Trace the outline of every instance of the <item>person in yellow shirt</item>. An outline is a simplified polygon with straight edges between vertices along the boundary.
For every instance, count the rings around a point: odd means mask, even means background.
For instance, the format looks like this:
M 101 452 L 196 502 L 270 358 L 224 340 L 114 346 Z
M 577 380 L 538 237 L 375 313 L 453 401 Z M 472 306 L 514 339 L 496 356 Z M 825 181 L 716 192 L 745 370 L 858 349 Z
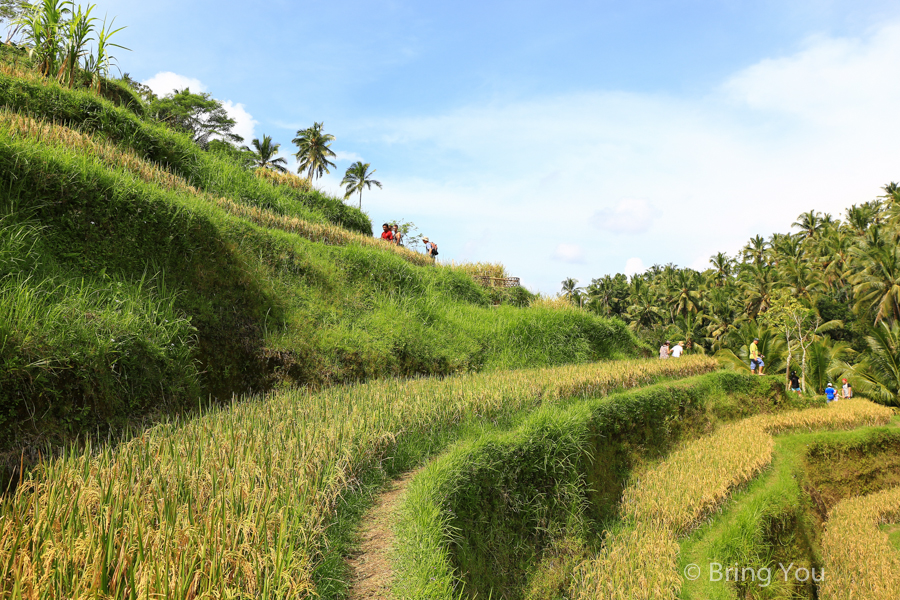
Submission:
M 758 345 L 759 339 L 755 337 L 750 346 L 749 350 L 750 364 L 750 368 L 751 374 L 757 374 L 757 369 L 759 365 L 759 354 Z

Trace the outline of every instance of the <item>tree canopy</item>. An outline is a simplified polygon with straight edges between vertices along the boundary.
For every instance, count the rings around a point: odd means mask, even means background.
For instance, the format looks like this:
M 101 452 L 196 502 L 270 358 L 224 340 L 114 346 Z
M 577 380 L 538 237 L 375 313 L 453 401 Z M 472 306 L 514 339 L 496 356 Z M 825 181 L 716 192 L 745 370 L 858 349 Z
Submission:
M 230 117 L 221 102 L 213 98 L 207 93 L 192 93 L 189 88 L 175 90 L 162 98 L 157 98 L 150 103 L 149 114 L 158 120 L 174 128 L 179 129 L 190 135 L 195 142 L 203 148 L 207 148 L 211 140 L 218 139 L 233 143 L 241 143 L 244 139 L 232 131 L 237 122 Z

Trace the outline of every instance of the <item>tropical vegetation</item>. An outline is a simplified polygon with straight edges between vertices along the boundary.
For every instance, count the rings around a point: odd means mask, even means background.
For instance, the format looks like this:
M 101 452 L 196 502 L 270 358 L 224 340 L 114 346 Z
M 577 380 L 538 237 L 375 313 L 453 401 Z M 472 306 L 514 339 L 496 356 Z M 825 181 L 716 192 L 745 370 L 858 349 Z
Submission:
M 688 352 L 714 354 L 729 365 L 747 371 L 749 344 L 758 336 L 767 374 L 796 372 L 810 391 L 821 393 L 827 383 L 847 376 L 858 391 L 889 404 L 898 405 L 897 392 L 900 388 L 897 329 L 900 314 L 900 192 L 894 182 L 883 187 L 884 194 L 870 202 L 851 206 L 841 218 L 811 210 L 798 216 L 792 232 L 753 237 L 735 257 L 719 252 L 710 258 L 710 267 L 702 271 L 669 265 L 656 265 L 629 278 L 622 274 L 608 275 L 593 279 L 582 291 L 571 278 L 563 281 L 562 294 L 594 314 L 621 318 L 644 340 L 657 347 L 665 341 L 684 341 Z

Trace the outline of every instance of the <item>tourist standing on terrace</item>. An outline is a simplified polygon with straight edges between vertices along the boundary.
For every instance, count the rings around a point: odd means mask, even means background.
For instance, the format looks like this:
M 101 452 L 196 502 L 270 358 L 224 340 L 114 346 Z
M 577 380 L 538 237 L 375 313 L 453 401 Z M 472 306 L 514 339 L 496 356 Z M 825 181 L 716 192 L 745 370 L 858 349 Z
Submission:
M 841 395 L 843 399 L 849 399 L 853 397 L 852 387 L 849 383 L 847 379 L 842 379 L 842 390 Z
M 659 359 L 669 359 L 669 341 L 665 341 L 659 350 Z
M 673 358 L 677 358 L 681 356 L 684 350 L 684 341 L 679 341 L 672 350 L 671 355 Z
M 381 235 L 381 239 L 389 242 L 393 242 L 393 234 L 388 224 L 384 222 L 383 227 L 383 232 Z
M 392 227 L 393 243 L 397 245 L 403 245 L 402 240 L 403 236 L 399 231 L 397 224 L 393 224 Z
M 759 354 L 758 345 L 759 339 L 755 337 L 749 348 L 750 368 L 751 374 L 756 374 L 757 367 L 759 366 Z
M 425 244 L 425 251 L 426 255 L 433 259 L 438 255 L 437 244 L 430 242 L 428 237 L 424 237 L 423 241 Z

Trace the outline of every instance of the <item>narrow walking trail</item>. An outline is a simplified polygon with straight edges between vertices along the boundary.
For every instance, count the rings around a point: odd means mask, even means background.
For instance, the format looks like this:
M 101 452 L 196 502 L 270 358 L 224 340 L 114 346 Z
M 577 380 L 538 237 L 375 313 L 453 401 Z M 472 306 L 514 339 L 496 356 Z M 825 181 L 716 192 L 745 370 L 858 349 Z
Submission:
M 359 554 L 346 559 L 352 574 L 348 599 L 353 600 L 390 600 L 391 596 L 390 590 L 393 572 L 391 558 L 394 537 L 392 526 L 396 521 L 395 514 L 399 507 L 408 484 L 420 470 L 416 469 L 406 473 L 401 478 L 390 481 L 377 498 L 374 505 L 363 517 L 360 534 Z

